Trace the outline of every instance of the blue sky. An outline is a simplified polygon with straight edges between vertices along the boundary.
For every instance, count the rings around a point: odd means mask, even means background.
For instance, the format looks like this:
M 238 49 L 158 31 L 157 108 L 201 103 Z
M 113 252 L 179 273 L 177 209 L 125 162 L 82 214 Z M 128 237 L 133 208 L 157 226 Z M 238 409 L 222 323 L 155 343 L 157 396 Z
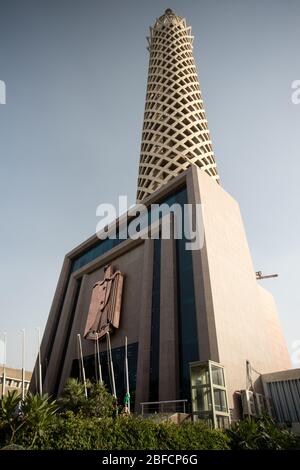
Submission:
M 0 208 L 1 212 L 0 333 L 6 330 L 8 343 L 7 364 L 21 366 L 21 328 L 27 328 L 27 367 L 32 367 L 36 350 L 36 326 L 44 328 L 65 253 L 96 231 L 96 206 L 102 202 L 116 203 L 119 194 L 127 194 L 131 203 L 135 197 L 148 61 L 145 36 L 151 23 L 169 7 L 187 18 L 195 36 L 194 49 L 207 116 L 222 185 L 240 204 L 255 268 L 267 272 L 279 272 L 277 279 L 262 282 L 275 296 L 287 343 L 291 352 L 295 341 L 300 340 L 299 234 L 300 105 L 291 104 L 292 81 L 300 78 L 299 54 L 300 34 L 300 2 L 296 0 L 218 0 L 153 1 L 141 0 L 117 0 L 110 2 L 95 0 L 0 0 L 0 80 L 6 81 L 7 103 L 0 106 Z

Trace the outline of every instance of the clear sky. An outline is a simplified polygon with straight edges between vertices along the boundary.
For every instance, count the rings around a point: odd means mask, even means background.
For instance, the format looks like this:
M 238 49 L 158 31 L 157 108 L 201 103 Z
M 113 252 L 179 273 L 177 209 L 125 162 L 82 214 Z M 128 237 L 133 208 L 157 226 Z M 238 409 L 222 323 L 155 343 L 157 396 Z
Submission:
M 194 50 L 207 116 L 222 185 L 240 204 L 255 269 L 280 275 L 277 279 L 260 281 L 274 294 L 289 349 L 293 353 L 293 343 L 300 340 L 300 223 L 299 219 L 300 185 L 300 105 L 291 104 L 291 82 L 300 78 L 300 4 L 299 0 L 167 0 L 116 0 L 108 2 L 97 0 L 0 0 L 0 79 L 5 81 L 7 89 L 7 105 L 0 105 L 0 207 L 1 211 L 0 276 L 0 333 L 6 331 L 8 344 L 7 363 L 11 366 L 21 366 L 21 328 L 25 328 L 27 335 L 27 367 L 32 368 L 36 349 L 36 326 L 44 328 L 65 253 L 96 231 L 96 205 L 102 202 L 116 203 L 119 194 L 127 194 L 132 204 L 135 197 L 148 61 L 145 38 L 149 25 L 169 7 L 189 21 L 195 37 Z

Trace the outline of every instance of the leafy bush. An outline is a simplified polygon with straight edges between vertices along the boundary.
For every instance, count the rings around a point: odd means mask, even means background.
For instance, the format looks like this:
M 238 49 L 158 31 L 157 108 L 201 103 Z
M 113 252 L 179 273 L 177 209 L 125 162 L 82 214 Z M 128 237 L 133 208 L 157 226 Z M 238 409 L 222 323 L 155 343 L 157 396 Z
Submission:
M 88 384 L 88 398 L 86 398 L 82 384 L 73 379 L 66 384 L 65 392 L 59 402 L 50 401 L 47 395 L 43 396 L 28 394 L 23 402 L 16 392 L 10 392 L 2 400 L 0 406 L 0 446 L 4 449 L 20 448 L 33 449 L 78 450 L 181 450 L 272 449 L 276 450 L 296 448 L 297 444 L 295 436 L 288 431 L 280 429 L 269 417 L 257 420 L 244 420 L 234 425 L 227 431 L 209 429 L 203 422 L 185 422 L 179 425 L 164 420 L 159 416 L 154 419 L 124 415 L 115 416 L 116 408 L 115 401 L 102 384 Z
M 227 432 L 228 435 L 231 441 L 231 448 L 234 450 L 283 450 L 292 449 L 297 447 L 297 440 L 294 434 L 288 431 L 289 430 L 280 429 L 271 418 L 266 416 L 266 417 L 257 420 L 251 419 L 245 419 L 232 426 Z
M 63 394 L 59 400 L 59 403 L 64 411 L 71 411 L 75 414 L 80 414 L 81 416 L 92 417 L 108 417 L 113 415 L 115 411 L 115 401 L 111 394 L 106 389 L 105 385 L 98 383 L 87 383 L 88 398 L 86 398 L 85 393 L 84 385 L 73 378 L 72 378 L 67 381 Z
M 39 448 L 48 449 L 89 450 L 93 449 L 112 450 L 185 450 L 208 449 L 229 449 L 229 439 L 224 432 L 209 429 L 203 424 L 186 423 L 179 426 L 172 423 L 156 423 L 151 420 L 130 416 L 119 416 L 115 418 L 87 418 L 69 412 L 63 416 L 56 416 L 48 430 L 48 435 L 41 436 L 39 442 L 35 442 Z
M 0 427 L 0 439 L 3 444 L 13 444 L 14 440 L 16 434 L 22 424 L 19 421 L 19 409 L 20 399 L 19 395 L 16 390 L 8 391 L 7 395 L 4 396 L 1 401 L 0 412 L 0 418 L 1 422 Z
M 12 450 L 27 450 L 24 447 L 16 444 L 12 444 L 5 446 L 0 449 L 1 451 L 3 450 L 7 450 L 11 451 Z
M 66 382 L 64 390 L 61 396 L 58 401 L 59 405 L 65 410 L 69 410 L 75 413 L 79 413 L 79 412 L 84 405 L 85 401 L 86 401 L 84 385 L 76 379 L 71 378 Z
M 53 416 L 57 409 L 55 402 L 50 403 L 49 399 L 47 395 L 41 396 L 28 393 L 23 402 L 21 401 L 20 397 L 16 391 L 9 391 L 7 395 L 1 400 L 0 415 L 0 438 L 2 445 L 21 444 L 28 448 L 33 447 L 37 438 L 45 433 L 48 426 L 52 421 Z
M 114 397 L 109 393 L 104 385 L 99 383 L 95 383 L 90 386 L 89 391 L 88 399 L 82 411 L 85 416 L 90 417 L 96 417 L 101 418 L 106 417 L 110 417 L 114 415 L 116 411 L 116 405 Z

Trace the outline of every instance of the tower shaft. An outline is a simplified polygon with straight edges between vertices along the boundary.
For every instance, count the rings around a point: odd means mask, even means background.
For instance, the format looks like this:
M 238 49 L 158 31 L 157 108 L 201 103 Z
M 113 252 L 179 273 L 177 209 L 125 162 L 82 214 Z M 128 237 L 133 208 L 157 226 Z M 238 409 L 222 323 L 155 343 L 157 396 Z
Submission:
M 193 54 L 193 38 L 191 34 L 191 27 L 187 26 L 185 19 L 174 14 L 169 8 L 155 23 L 150 29 L 150 35 L 148 39 L 150 52 L 148 77 L 139 169 L 137 197 L 137 202 L 141 201 L 170 180 L 185 170 L 191 165 L 196 165 L 218 182 L 219 179 L 203 104 L 202 97 Z

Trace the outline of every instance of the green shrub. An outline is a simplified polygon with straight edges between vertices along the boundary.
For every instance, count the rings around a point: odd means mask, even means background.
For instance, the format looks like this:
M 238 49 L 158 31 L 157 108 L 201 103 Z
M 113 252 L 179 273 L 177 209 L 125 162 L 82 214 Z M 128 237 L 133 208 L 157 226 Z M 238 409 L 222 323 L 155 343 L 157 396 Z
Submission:
M 66 383 L 62 394 L 58 401 L 59 404 L 63 410 L 68 410 L 74 412 L 75 414 L 79 412 L 82 408 L 86 400 L 85 393 L 85 389 L 83 383 L 79 382 L 76 378 L 69 378 Z
M 297 440 L 294 434 L 284 429 L 280 429 L 270 417 L 265 417 L 257 420 L 251 419 L 243 420 L 232 426 L 227 432 L 231 442 L 231 448 L 234 450 L 282 450 L 293 449 L 297 447 Z
M 95 383 L 90 386 L 88 399 L 82 409 L 82 415 L 89 417 L 96 417 L 100 418 L 113 416 L 116 410 L 114 397 L 109 393 L 104 385 L 99 383 Z
M 186 450 L 209 449 L 229 449 L 229 439 L 224 432 L 208 429 L 205 425 L 188 423 L 180 425 L 169 423 L 156 423 L 151 420 L 139 417 L 125 416 L 100 418 L 88 418 L 69 412 L 62 416 L 55 416 L 52 423 L 47 432 L 36 441 L 37 448 L 46 449 L 90 450 L 94 449 L 111 450 Z
M 84 385 L 74 378 L 70 378 L 66 383 L 63 393 L 59 401 L 62 410 L 67 411 L 71 411 L 75 414 L 79 414 L 88 417 L 108 417 L 113 415 L 115 411 L 115 401 L 112 395 L 106 389 L 105 385 L 98 383 L 92 383 L 88 382 L 87 385 L 88 398 L 86 398 L 85 393 Z
M 28 394 L 22 403 L 16 393 L 10 393 L 2 399 L 0 406 L 0 448 L 52 449 L 57 450 L 162 450 L 232 450 L 271 449 L 277 450 L 297 448 L 297 441 L 294 435 L 288 431 L 280 429 L 269 417 L 257 420 L 244 420 L 234 425 L 227 431 L 209 429 L 203 422 L 185 422 L 179 425 L 173 423 L 158 415 L 153 419 L 124 415 L 115 416 L 116 409 L 114 399 L 101 384 L 88 385 L 88 398 L 85 397 L 83 385 L 74 380 L 67 382 L 65 392 L 60 400 L 60 413 L 56 401 L 51 402 L 47 395 L 43 396 Z
M 46 432 L 47 427 L 51 421 L 57 409 L 55 402 L 50 402 L 47 395 L 41 396 L 28 393 L 22 403 L 20 396 L 14 391 L 10 392 L 1 400 L 0 415 L 0 442 L 2 446 L 17 444 L 30 448 L 34 446 L 36 438 Z
M 221 430 L 216 430 L 208 428 L 203 422 L 199 421 L 196 423 L 189 422 L 187 423 L 183 423 L 179 426 L 180 430 L 179 434 L 180 440 L 178 443 L 178 449 L 183 450 L 224 450 L 229 449 L 229 439 L 227 435 Z M 172 449 L 176 450 L 176 447 L 172 447 Z
M 15 444 L 12 444 L 8 445 L 4 447 L 0 448 L 1 452 L 3 449 L 4 451 L 7 450 L 11 451 L 12 450 L 24 450 L 26 449 L 22 446 Z
M 68 449 L 73 450 L 87 450 L 94 449 L 95 442 L 98 434 L 97 427 L 99 420 L 98 418 L 86 418 L 74 415 L 72 412 L 68 412 L 63 415 L 57 415 L 48 429 L 47 435 L 43 436 L 37 443 L 40 449 L 45 449 L 64 450 Z

